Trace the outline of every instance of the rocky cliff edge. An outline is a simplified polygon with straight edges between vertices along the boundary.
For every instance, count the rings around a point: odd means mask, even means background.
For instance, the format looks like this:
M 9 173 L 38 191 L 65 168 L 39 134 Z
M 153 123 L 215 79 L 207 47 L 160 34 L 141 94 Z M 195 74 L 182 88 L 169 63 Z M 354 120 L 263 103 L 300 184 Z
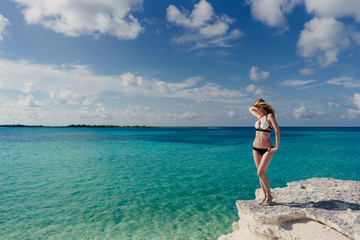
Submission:
M 311 178 L 313 179 L 304 180 L 288 183 L 286 188 L 278 188 L 272 189 L 273 203 L 269 206 L 261 206 L 257 203 L 262 197 L 262 192 L 260 188 L 255 191 L 256 200 L 240 201 L 236 202 L 239 217 L 239 221 L 233 223 L 233 233 L 219 237 L 218 240 L 258 240 L 273 239 L 296 240 L 346 240 L 351 239 L 356 240 L 360 240 L 360 181 L 348 181 L 325 178 Z

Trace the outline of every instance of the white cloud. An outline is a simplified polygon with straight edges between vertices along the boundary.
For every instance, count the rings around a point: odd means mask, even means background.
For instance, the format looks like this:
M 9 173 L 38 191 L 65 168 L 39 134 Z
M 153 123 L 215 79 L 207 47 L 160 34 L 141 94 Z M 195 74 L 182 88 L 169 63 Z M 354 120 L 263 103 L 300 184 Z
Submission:
M 344 118 L 353 119 L 357 117 L 357 115 L 360 115 L 360 109 L 349 109 L 348 114 L 349 112 L 349 116 L 345 116 Z
M 351 36 L 353 41 L 359 45 L 360 45 L 360 32 L 353 32 Z
M 194 8 L 191 14 L 183 13 L 176 7 L 174 5 L 170 5 L 167 9 L 167 17 L 168 21 L 176 23 L 177 25 L 184 26 L 184 27 L 196 29 L 207 25 L 207 22 L 211 21 L 214 15 L 214 11 L 212 5 L 210 4 L 205 0 L 201 0 L 199 3 L 194 5 Z
M 314 56 L 323 67 L 328 66 L 333 63 L 338 61 L 338 54 L 345 48 L 349 47 L 350 43 L 347 30 L 344 25 L 340 22 L 331 17 L 320 19 L 316 17 L 310 21 L 305 24 L 305 29 L 300 33 L 300 37 L 297 44 L 299 53 L 303 57 L 312 59 Z
M 227 115 L 229 119 L 240 119 L 241 117 L 241 115 L 232 110 L 230 111 L 229 111 Z
M 339 53 L 350 46 L 350 40 L 360 45 L 360 33 L 352 30 L 352 28 L 340 22 L 342 17 L 353 17 L 355 21 L 360 22 L 360 1 L 356 0 L 330 0 L 326 1 L 322 0 L 247 0 L 247 4 L 251 5 L 251 12 L 254 19 L 260 21 L 270 27 L 275 27 L 281 30 L 288 30 L 286 15 L 291 13 L 295 6 L 304 4 L 307 12 L 315 16 L 312 20 L 306 23 L 304 29 L 301 33 L 297 45 L 299 54 L 303 57 L 310 59 L 314 58 L 319 62 L 322 67 L 328 66 L 338 61 Z M 311 71 L 305 70 L 300 73 L 306 75 L 312 75 Z
M 119 76 L 118 86 L 113 90 L 117 90 L 121 92 L 124 92 L 129 95 L 139 95 L 139 94 L 152 97 L 180 97 L 179 93 L 188 91 L 186 89 L 196 86 L 199 82 L 203 81 L 203 78 L 198 76 L 186 79 L 184 82 L 178 83 L 168 83 L 157 79 L 147 80 L 144 79 L 140 76 L 136 76 L 133 74 L 128 72 L 123 74 Z
M 346 16 L 350 16 L 355 17 L 356 21 L 360 22 L 360 1 L 356 0 L 325 0 L 327 1 L 319 0 L 305 0 L 305 5 L 308 13 L 313 13 L 317 16 L 322 17 L 333 17 L 337 18 Z
M 253 84 L 250 84 L 252 85 L 248 85 L 246 88 L 246 91 L 254 94 L 255 95 L 259 96 L 268 95 L 268 93 L 267 93 L 263 90 L 259 88 Z
M 41 91 L 39 89 L 34 83 L 30 82 L 25 82 L 22 90 L 25 93 L 37 93 Z
M 293 112 L 293 116 L 297 119 L 305 117 L 307 114 L 307 113 L 306 109 L 304 105 L 300 106 L 299 108 L 295 108 Z
M 117 1 L 87 0 L 78 1 L 62 0 L 52 1 L 46 0 L 13 0 L 23 8 L 23 12 L 25 19 L 28 24 L 39 24 L 56 32 L 75 37 L 82 35 L 97 35 L 106 34 L 113 35 L 121 39 L 135 39 L 143 30 L 138 21 L 130 12 L 140 9 L 142 4 L 143 0 L 125 0 Z
M 35 100 L 33 96 L 31 95 L 23 99 L 19 99 L 17 106 L 22 107 L 43 107 L 44 105 L 43 103 L 38 100 Z
M 227 33 L 229 28 L 229 23 L 230 25 L 233 21 L 230 18 L 226 16 L 223 16 L 219 18 L 214 24 L 205 26 L 199 29 L 200 34 L 204 36 L 209 38 L 217 36 L 221 36 Z
M 340 106 L 340 104 L 332 102 L 328 102 L 328 106 L 330 107 L 334 107 L 339 108 Z
M 252 66 L 249 72 L 249 76 L 251 80 L 258 81 L 266 78 L 269 77 L 270 73 L 271 72 L 266 71 L 262 71 L 258 72 L 258 67 Z
M 353 97 L 354 98 L 350 98 L 354 106 L 353 108 L 348 109 L 348 115 L 343 115 L 342 118 L 347 119 L 353 119 L 358 117 L 359 114 L 360 116 L 360 95 L 359 93 L 355 93 Z
M 309 83 L 315 82 L 315 80 L 286 80 L 281 82 L 280 81 L 280 85 L 284 86 L 297 87 L 301 87 Z
M 114 115 L 119 113 L 117 111 L 113 109 L 109 109 L 106 107 L 101 103 L 96 105 L 95 109 L 93 109 L 89 107 L 85 107 L 81 109 L 78 111 L 78 115 L 80 119 L 101 119 L 110 120 L 115 118 Z
M 219 16 L 215 14 L 212 5 L 205 0 L 200 0 L 200 2 L 194 5 L 194 10 L 190 13 L 185 10 L 181 11 L 174 5 L 170 5 L 167 9 L 167 20 L 172 23 L 185 28 L 186 33 L 181 36 L 174 39 L 174 42 L 181 44 L 196 42 L 195 46 L 191 50 L 195 49 L 217 47 L 229 47 L 228 41 L 240 38 L 244 34 L 238 29 L 230 30 L 230 24 L 232 24 L 234 20 L 224 14 Z
M 2 15 L 0 13 L 0 41 L 4 39 L 4 35 L 7 33 L 6 28 L 9 24 L 10 26 L 10 24 L 9 20 Z
M 111 111 L 110 111 L 101 103 L 99 104 L 97 104 L 96 113 L 98 116 L 104 119 L 113 119 L 114 117 L 112 115 Z
M 307 76 L 314 74 L 314 69 L 309 68 L 305 68 L 303 69 L 302 69 L 298 72 L 300 72 L 300 74 Z
M 251 5 L 251 14 L 256 20 L 260 21 L 270 27 L 276 27 L 280 29 L 287 30 L 287 22 L 285 16 L 285 14 L 291 13 L 296 5 L 300 4 L 304 0 L 248 0 L 247 3 Z
M 235 114 L 235 112 L 234 111 L 230 111 L 228 114 L 228 116 L 230 119 L 234 118 Z
M 193 112 L 188 112 L 181 114 L 177 115 L 177 118 L 181 120 L 192 120 L 197 118 L 200 116 L 197 113 Z
M 342 85 L 347 88 L 355 88 L 360 87 L 360 81 L 353 80 L 351 77 L 344 76 L 342 77 L 334 78 L 329 80 L 326 82 L 327 84 L 336 85 Z
M 87 106 L 91 106 L 93 103 L 97 98 L 98 97 L 93 97 L 95 96 L 91 97 L 86 97 L 86 98 L 82 103 L 82 105 Z
M 352 97 L 352 101 L 356 108 L 360 110 L 360 95 L 359 93 L 355 93 L 353 99 Z
M 52 91 L 50 94 L 50 98 L 54 98 L 55 99 L 59 102 L 63 104 L 75 104 L 79 103 L 77 101 L 80 97 L 81 96 L 75 93 L 70 90 L 65 90 L 63 89 L 59 91 Z
M 42 64 L 23 60 L 15 61 L 0 59 L 0 89 L 2 93 L 0 97 L 2 103 L 0 107 L 2 114 L 0 120 L 5 123 L 39 124 L 52 125 L 84 124 L 141 124 L 158 124 L 201 125 L 214 124 L 214 119 L 230 119 L 224 114 L 212 115 L 210 110 L 217 106 L 222 107 L 245 102 L 246 92 L 224 88 L 220 84 L 206 82 L 202 77 L 196 76 L 188 78 L 178 82 L 167 82 L 155 78 L 149 79 L 129 72 L 118 75 L 107 76 L 95 74 L 89 66 L 83 65 L 60 65 Z M 198 108 L 191 106 L 190 111 L 178 112 L 178 108 L 174 107 L 168 115 L 163 110 L 172 103 L 177 104 L 208 104 L 209 113 L 201 113 L 193 110 Z M 141 99 L 149 102 L 144 106 L 138 107 L 134 106 L 124 110 L 116 109 L 134 99 Z M 164 99 L 164 106 L 153 106 L 151 102 L 158 102 L 157 99 Z M 118 96 L 122 100 L 116 100 L 111 96 Z
M 291 13 L 297 5 L 304 4 L 306 9 L 309 14 L 313 14 L 317 17 L 322 18 L 338 18 L 347 16 L 354 17 L 356 21 L 360 22 L 360 2 L 357 0 L 326 0 L 328 1 L 320 0 L 247 0 L 247 4 L 251 5 L 251 12 L 253 17 L 257 20 L 262 22 L 270 27 L 275 27 L 287 29 L 287 23 L 285 15 Z
M 218 104 L 222 104 L 227 103 L 225 104 L 239 103 L 245 95 L 240 92 L 236 90 L 224 89 L 220 86 L 216 84 L 212 83 L 208 83 L 202 87 L 187 89 L 179 91 L 172 95 L 173 97 L 189 99 L 196 101 L 197 104 L 207 103 Z
M 56 100 L 60 103 L 65 104 L 89 104 L 105 93 L 110 92 L 114 95 L 124 94 L 130 97 L 135 96 L 142 96 L 154 98 L 175 98 L 192 100 L 198 103 L 211 103 L 215 104 L 232 103 L 237 103 L 241 101 L 244 96 L 241 92 L 223 88 L 219 84 L 209 83 L 199 85 L 204 79 L 198 76 L 188 78 L 181 82 L 174 83 L 162 81 L 158 79 L 145 79 L 141 76 L 137 76 L 132 73 L 125 73 L 118 76 L 103 76 L 94 74 L 89 67 L 85 65 L 60 65 L 62 66 L 35 63 L 27 61 L 13 61 L 0 59 L 0 89 L 31 93 L 34 92 L 41 94 L 45 97 Z

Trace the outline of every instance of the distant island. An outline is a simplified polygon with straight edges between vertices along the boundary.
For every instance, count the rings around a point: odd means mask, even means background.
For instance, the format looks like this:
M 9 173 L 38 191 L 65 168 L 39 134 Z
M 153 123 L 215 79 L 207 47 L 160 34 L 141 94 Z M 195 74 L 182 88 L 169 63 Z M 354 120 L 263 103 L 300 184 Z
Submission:
M 117 125 L 97 125 L 75 124 L 70 125 L 66 126 L 54 126 L 36 125 L 32 125 L 14 124 L 7 124 L 3 125 L 0 125 L 0 127 L 38 127 L 36 128 L 43 127 L 54 127 L 73 128 L 154 128 L 156 127 L 141 125 L 132 125 L 134 126 L 126 125 L 121 126 Z

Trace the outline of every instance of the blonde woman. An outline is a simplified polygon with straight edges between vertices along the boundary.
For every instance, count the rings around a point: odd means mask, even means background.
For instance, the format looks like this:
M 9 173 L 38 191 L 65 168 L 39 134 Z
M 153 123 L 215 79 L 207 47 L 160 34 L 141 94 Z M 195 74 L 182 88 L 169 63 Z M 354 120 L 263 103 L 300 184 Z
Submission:
M 255 122 L 256 134 L 255 139 L 253 143 L 253 155 L 255 163 L 257 168 L 257 172 L 264 197 L 259 203 L 260 205 L 264 206 L 268 206 L 272 200 L 272 196 L 270 190 L 270 186 L 269 181 L 266 175 L 267 169 L 273 157 L 274 152 L 279 149 L 280 137 L 280 131 L 277 123 L 275 117 L 275 111 L 269 103 L 262 99 L 257 99 L 249 109 L 250 113 L 257 118 L 256 124 Z M 273 128 L 275 132 L 275 136 L 276 144 L 274 148 L 270 138 L 270 136 Z

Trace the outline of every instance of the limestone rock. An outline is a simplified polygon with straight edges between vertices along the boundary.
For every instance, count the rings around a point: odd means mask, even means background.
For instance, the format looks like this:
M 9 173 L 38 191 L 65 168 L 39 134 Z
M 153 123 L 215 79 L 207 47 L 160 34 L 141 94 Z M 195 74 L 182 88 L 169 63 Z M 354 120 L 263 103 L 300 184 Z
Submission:
M 256 203 L 262 198 L 262 193 L 261 189 L 256 189 L 256 200 L 238 201 L 236 203 L 240 220 L 233 224 L 233 233 L 222 236 L 217 240 L 259 240 L 272 239 L 295 240 L 346 240 L 351 239 L 356 240 L 360 240 L 360 182 L 356 181 L 348 181 L 325 178 L 311 178 L 313 179 L 304 180 L 288 183 L 286 188 L 278 188 L 272 189 L 273 203 L 269 206 L 260 206 Z

